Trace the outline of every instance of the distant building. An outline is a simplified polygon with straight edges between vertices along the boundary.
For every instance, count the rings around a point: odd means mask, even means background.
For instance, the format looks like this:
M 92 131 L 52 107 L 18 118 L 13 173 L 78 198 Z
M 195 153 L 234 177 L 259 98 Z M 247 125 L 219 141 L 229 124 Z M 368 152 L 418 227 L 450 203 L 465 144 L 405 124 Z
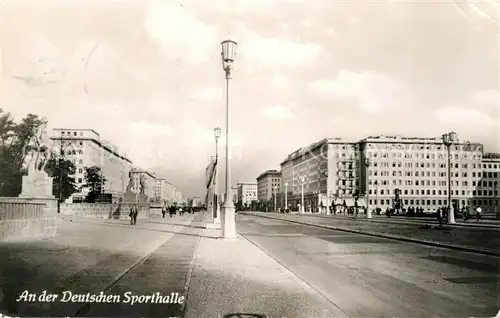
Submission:
M 472 179 L 473 177 L 472 185 L 475 190 L 473 190 L 472 206 L 475 207 L 481 206 L 484 213 L 496 213 L 497 218 L 500 219 L 500 153 L 484 153 L 482 157 L 481 167 L 478 169 L 479 171 L 472 172 Z
M 274 195 L 280 196 L 278 194 L 282 192 L 281 185 L 281 172 L 277 170 L 268 170 L 263 173 L 257 177 L 257 199 L 260 201 L 265 201 L 274 200 Z
M 255 182 L 238 182 L 237 185 L 238 200 L 237 202 L 242 206 L 250 206 L 252 202 L 257 200 L 257 183 Z
M 104 186 L 104 193 L 110 193 L 113 197 L 113 201 L 117 202 L 121 196 L 122 198 L 128 184 L 128 174 L 132 167 L 132 162 L 124 154 L 120 154 L 118 148 L 109 142 L 102 140 L 100 135 L 95 131 L 91 129 L 56 128 L 52 130 L 51 138 L 54 142 L 53 149 L 56 153 L 62 152 L 64 157 L 75 164 L 76 170 L 74 177 L 77 187 L 81 190 L 71 196 L 67 201 L 70 202 L 82 202 L 90 190 L 84 187 L 84 182 L 85 168 L 93 166 L 101 167 L 104 176 L 106 180 Z
M 157 177 L 155 183 L 153 202 L 160 204 L 164 204 L 169 205 L 173 202 L 172 201 L 173 185 L 165 178 L 161 177 Z

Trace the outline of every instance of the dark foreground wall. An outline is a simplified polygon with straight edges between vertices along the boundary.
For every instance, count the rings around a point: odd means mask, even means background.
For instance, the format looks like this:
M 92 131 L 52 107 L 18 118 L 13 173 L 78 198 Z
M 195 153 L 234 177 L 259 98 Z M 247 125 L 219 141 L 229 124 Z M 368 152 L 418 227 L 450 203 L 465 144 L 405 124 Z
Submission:
M 0 242 L 16 240 L 21 240 L 46 237 L 55 236 L 57 232 L 57 200 L 53 198 L 18 198 L 0 197 Z

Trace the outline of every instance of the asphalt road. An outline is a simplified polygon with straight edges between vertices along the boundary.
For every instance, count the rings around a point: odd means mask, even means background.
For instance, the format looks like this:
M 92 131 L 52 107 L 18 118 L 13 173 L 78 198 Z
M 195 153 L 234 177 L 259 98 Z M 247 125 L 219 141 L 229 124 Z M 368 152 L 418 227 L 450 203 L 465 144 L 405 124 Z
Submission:
M 281 218 L 301 222 L 306 222 L 323 226 L 329 226 L 344 229 L 377 234 L 398 236 L 410 239 L 434 242 L 444 244 L 461 246 L 476 250 L 483 250 L 498 253 L 500 245 L 500 228 L 470 227 L 462 227 L 448 226 L 444 225 L 442 229 L 428 228 L 422 228 L 425 224 L 411 223 L 406 223 L 384 222 L 379 220 L 371 221 L 362 218 L 358 219 L 352 218 L 340 218 L 317 215 L 312 215 L 265 213 L 256 213 L 265 216 L 270 216 L 274 218 Z
M 498 258 L 423 246 L 386 239 L 325 229 L 247 215 L 237 215 L 237 228 L 239 232 L 305 281 L 348 315 L 352 317 L 450 317 L 495 316 L 500 308 L 499 286 L 500 280 L 500 264 Z

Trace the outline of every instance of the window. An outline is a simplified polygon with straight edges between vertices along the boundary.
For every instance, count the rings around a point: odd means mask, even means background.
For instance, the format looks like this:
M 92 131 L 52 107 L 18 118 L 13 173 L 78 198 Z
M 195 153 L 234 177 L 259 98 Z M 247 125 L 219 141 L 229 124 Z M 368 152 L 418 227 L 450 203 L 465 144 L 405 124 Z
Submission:
M 82 178 L 78 178 L 78 183 L 82 183 L 82 181 L 83 183 Z

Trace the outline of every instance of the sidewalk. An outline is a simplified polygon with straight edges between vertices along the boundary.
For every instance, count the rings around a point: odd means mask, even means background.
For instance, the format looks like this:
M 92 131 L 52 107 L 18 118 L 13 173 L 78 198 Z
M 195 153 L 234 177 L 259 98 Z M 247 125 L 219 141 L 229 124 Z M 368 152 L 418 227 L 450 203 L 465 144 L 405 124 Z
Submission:
M 348 317 L 343 312 L 321 296 L 308 285 L 299 279 L 292 273 L 245 238 L 239 235 L 237 240 L 214 239 L 220 235 L 220 230 L 203 230 L 203 236 L 200 240 L 198 249 L 195 258 L 195 264 L 190 283 L 187 301 L 185 317 L 191 318 L 200 317 L 221 317 L 226 314 L 233 313 L 242 313 L 265 314 L 269 317 Z
M 486 228 L 488 227 L 446 226 L 441 229 L 429 228 L 423 228 L 426 224 L 409 222 L 404 224 L 397 222 L 381 222 L 349 218 L 340 218 L 307 214 L 283 214 L 264 212 L 240 212 L 240 213 L 275 219 L 280 219 L 296 223 L 323 227 L 343 231 L 400 240 L 410 242 L 471 252 L 487 255 L 500 256 L 499 245 L 500 247 L 500 228 L 496 227 Z
M 376 215 L 372 215 L 372 219 L 367 219 L 365 214 L 359 214 L 358 217 L 344 215 L 344 214 L 331 215 L 327 215 L 318 213 L 312 214 L 305 214 L 311 216 L 329 218 L 333 218 L 349 220 L 353 220 L 370 222 L 385 223 L 415 224 L 427 224 L 438 225 L 438 221 L 434 218 L 426 217 L 419 218 L 419 217 L 392 216 L 389 218 L 385 216 Z M 456 224 L 446 224 L 447 226 L 460 227 L 494 228 L 500 228 L 500 220 L 480 220 L 478 223 L 475 219 L 465 222 L 461 219 L 456 218 Z
M 145 257 L 173 238 L 177 233 L 190 224 L 194 216 L 190 215 L 182 218 L 177 218 L 175 224 L 166 224 L 161 221 L 154 223 L 149 223 L 144 220 L 138 221 L 136 226 L 124 224 L 124 220 L 102 220 L 86 218 L 62 219 L 57 235 L 48 239 L 0 244 L 0 313 L 15 316 L 73 316 L 83 305 L 76 303 L 36 303 L 16 302 L 16 298 L 25 290 L 38 294 L 44 290 L 54 293 L 60 293 L 65 290 L 84 293 L 105 290 L 110 283 L 117 280 Z

